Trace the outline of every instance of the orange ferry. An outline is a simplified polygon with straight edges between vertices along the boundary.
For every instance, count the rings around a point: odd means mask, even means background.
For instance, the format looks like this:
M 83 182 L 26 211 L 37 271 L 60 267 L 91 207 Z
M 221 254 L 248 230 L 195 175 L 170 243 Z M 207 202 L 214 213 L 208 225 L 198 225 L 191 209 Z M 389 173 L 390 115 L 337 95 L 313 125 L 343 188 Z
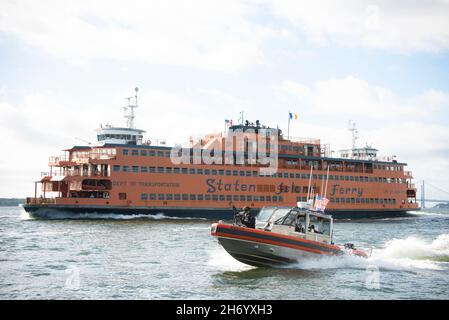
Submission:
M 419 209 L 416 199 L 416 189 L 412 181 L 412 172 L 403 170 L 407 163 L 398 162 L 394 157 L 381 159 L 377 157 L 377 150 L 368 146 L 361 148 L 355 148 L 355 128 L 350 128 L 353 133 L 353 148 L 341 151 L 340 156 L 331 158 L 328 145 L 321 144 L 320 139 L 301 139 L 285 137 L 281 130 L 260 125 L 258 120 L 255 125 L 248 121 L 229 126 L 227 132 L 203 136 L 194 146 L 192 140 L 189 148 L 185 148 L 189 154 L 206 151 L 212 145 L 224 146 L 227 138 L 235 139 L 234 132 L 253 132 L 256 138 L 268 130 L 276 139 L 276 153 L 277 170 L 269 174 L 262 174 L 260 169 L 267 166 L 244 159 L 242 164 L 213 163 L 203 160 L 175 164 L 173 160 L 174 147 L 165 146 L 163 142 L 154 143 L 143 140 L 143 130 L 134 128 L 134 110 L 137 106 L 137 87 L 135 101 L 132 105 L 130 98 L 125 109 L 126 127 L 103 126 L 97 130 L 98 145 L 92 146 L 76 146 L 65 150 L 65 155 L 49 158 L 49 171 L 36 182 L 34 196 L 27 199 L 24 209 L 33 216 L 44 217 L 56 216 L 59 212 L 111 214 L 162 214 L 166 216 L 226 219 L 233 217 L 234 208 L 249 206 L 257 213 L 264 206 L 293 206 L 299 201 L 306 201 L 311 191 L 316 194 L 325 193 L 329 201 L 327 213 L 336 217 L 388 216 L 400 214 Z M 225 157 L 225 151 L 213 154 L 215 158 Z M 238 152 L 234 146 L 230 157 L 235 159 Z M 266 143 L 266 148 L 273 148 L 272 139 Z M 247 154 L 250 147 L 246 142 L 243 154 Z

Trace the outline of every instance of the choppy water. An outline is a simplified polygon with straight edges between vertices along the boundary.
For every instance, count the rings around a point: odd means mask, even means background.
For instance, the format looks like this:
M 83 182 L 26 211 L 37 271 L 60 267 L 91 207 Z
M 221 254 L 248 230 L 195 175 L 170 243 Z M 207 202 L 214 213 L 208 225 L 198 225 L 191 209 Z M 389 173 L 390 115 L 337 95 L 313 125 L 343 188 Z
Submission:
M 335 231 L 335 243 L 353 242 L 358 246 L 374 249 L 370 259 L 354 257 L 325 257 L 307 261 L 282 269 L 253 268 L 242 264 L 230 257 L 209 234 L 210 221 L 165 219 L 162 215 L 152 218 L 138 217 L 133 219 L 123 216 L 110 216 L 106 219 L 87 215 L 78 220 L 33 220 L 19 207 L 2 207 L 0 211 L 0 299 L 287 299 L 449 299 L 449 211 L 429 210 L 412 217 L 375 220 L 336 222 Z

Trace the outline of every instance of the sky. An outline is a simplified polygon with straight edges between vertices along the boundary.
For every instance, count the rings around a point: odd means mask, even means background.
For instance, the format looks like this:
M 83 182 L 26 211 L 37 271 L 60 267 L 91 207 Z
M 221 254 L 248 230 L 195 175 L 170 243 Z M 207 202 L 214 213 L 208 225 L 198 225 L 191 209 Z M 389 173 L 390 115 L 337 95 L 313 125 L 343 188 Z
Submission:
M 238 120 L 240 110 L 248 120 L 287 130 L 288 112 L 298 113 L 299 119 L 291 122 L 290 136 L 319 138 L 334 151 L 351 147 L 351 134 L 348 130 L 348 120 L 356 122 L 359 133 L 358 146 L 370 145 L 379 149 L 381 156 L 397 155 L 397 161 L 409 163 L 407 169 L 413 171 L 417 185 L 423 179 L 428 183 L 427 198 L 449 198 L 449 169 L 449 0 L 407 1 L 374 1 L 356 0 L 338 1 L 262 0 L 128 1 L 0 0 L 0 130 L 1 138 L 0 177 L 0 197 L 24 197 L 34 194 L 34 183 L 47 168 L 48 157 L 61 155 L 63 149 L 95 140 L 95 129 L 102 124 L 124 125 L 123 108 L 126 97 L 133 95 L 134 87 L 139 87 L 139 107 L 136 111 L 136 127 L 146 130 L 147 139 L 165 139 L 170 144 L 187 142 L 189 137 L 224 130 L 224 119 Z

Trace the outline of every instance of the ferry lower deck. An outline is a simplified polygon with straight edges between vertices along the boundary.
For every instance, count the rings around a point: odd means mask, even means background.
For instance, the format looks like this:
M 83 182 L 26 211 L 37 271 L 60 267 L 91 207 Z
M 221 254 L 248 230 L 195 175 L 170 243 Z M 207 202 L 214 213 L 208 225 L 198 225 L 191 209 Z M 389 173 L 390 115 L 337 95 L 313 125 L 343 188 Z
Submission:
M 231 208 L 216 208 L 212 207 L 208 208 L 182 207 L 143 207 L 137 206 L 133 207 L 115 206 L 83 206 L 59 205 L 53 204 L 41 205 L 25 204 L 24 209 L 32 216 L 38 218 L 51 218 L 56 219 L 68 216 L 77 216 L 81 217 L 91 215 L 101 218 L 102 215 L 107 216 L 112 214 L 141 216 L 146 215 L 151 216 L 173 218 L 193 219 L 224 220 L 232 220 L 234 216 L 234 210 Z M 400 210 L 396 209 L 386 210 L 334 210 L 330 209 L 325 212 L 337 219 L 347 219 L 386 218 L 408 216 L 412 214 L 412 210 Z M 261 208 L 252 208 L 251 212 L 257 215 Z

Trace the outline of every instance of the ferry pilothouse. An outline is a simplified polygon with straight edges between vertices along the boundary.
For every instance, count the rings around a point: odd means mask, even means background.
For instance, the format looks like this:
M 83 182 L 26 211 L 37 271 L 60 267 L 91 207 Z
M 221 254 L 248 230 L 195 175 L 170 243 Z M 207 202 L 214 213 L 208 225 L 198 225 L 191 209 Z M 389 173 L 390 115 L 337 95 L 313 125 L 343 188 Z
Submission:
M 168 146 L 161 140 L 143 140 L 144 130 L 134 128 L 134 110 L 137 105 L 137 87 L 134 99 L 129 99 L 125 111 L 126 127 L 102 126 L 97 131 L 97 145 L 73 146 L 65 150 L 63 156 L 49 157 L 49 171 L 35 182 L 34 196 L 27 198 L 24 209 L 33 216 L 49 217 L 61 212 L 79 213 L 160 214 L 167 216 L 225 219 L 233 218 L 234 209 L 249 206 L 255 214 L 264 206 L 293 206 L 299 201 L 305 201 L 310 194 L 323 194 L 328 200 L 327 213 L 336 217 L 388 216 L 400 214 L 419 209 L 411 171 L 404 170 L 406 163 L 398 162 L 395 157 L 379 158 L 376 149 L 369 146 L 357 148 L 355 144 L 357 130 L 352 126 L 353 144 L 351 149 L 341 151 L 338 157 L 331 156 L 329 146 L 321 143 L 319 139 L 290 138 L 285 136 L 279 128 L 272 128 L 259 124 L 241 120 L 239 124 L 230 124 L 225 132 L 205 135 L 182 151 L 194 156 L 188 161 L 174 161 L 173 155 L 176 148 Z M 253 146 L 248 142 L 243 143 L 243 153 L 234 145 L 228 153 L 227 143 L 235 141 L 236 133 L 250 134 L 257 139 L 269 133 L 268 140 L 260 139 L 259 147 L 275 150 L 275 170 L 266 172 L 268 162 L 254 161 L 247 156 Z M 194 157 L 206 153 L 219 161 Z M 239 162 L 226 161 L 230 154 L 231 160 L 244 159 Z M 227 151 L 211 151 L 218 146 Z

